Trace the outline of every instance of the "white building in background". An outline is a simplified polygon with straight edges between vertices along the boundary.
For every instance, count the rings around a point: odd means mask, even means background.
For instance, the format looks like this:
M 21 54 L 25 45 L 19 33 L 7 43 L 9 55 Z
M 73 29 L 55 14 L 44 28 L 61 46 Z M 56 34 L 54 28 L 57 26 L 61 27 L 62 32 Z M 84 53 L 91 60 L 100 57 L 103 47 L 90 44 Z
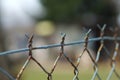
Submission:
M 29 27 L 29 28 L 34 26 L 35 23 L 35 19 L 33 18 L 39 18 L 37 17 L 42 18 L 44 16 L 45 12 L 45 10 L 41 2 L 38 2 L 41 0 L 1 0 L 1 19 L 3 27 L 6 29 L 22 28 L 24 28 Z
M 29 34 L 29 30 L 31 30 L 34 26 L 35 28 L 36 20 L 34 19 L 39 18 L 41 18 L 45 16 L 46 11 L 44 7 L 40 1 L 41 0 L 0 0 L 0 10 L 1 8 L 0 12 L 1 22 L 3 29 L 6 34 L 7 38 L 6 41 L 7 39 L 6 43 L 9 51 L 10 50 L 17 49 L 27 47 L 27 41 L 25 35 L 28 31 Z M 15 59 L 16 58 L 20 58 L 20 56 L 25 56 L 20 54 L 15 54 L 15 58 L 14 55 L 9 55 L 12 56 L 12 60 L 14 56 Z

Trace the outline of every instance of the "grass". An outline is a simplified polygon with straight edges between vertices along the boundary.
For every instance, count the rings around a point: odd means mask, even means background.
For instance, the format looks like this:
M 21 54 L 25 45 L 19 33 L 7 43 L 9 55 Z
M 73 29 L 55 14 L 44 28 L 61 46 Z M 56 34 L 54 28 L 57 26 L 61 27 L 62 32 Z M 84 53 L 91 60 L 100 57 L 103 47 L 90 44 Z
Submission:
M 22 76 L 22 79 L 20 80 L 47 80 L 47 76 L 38 66 L 37 68 L 35 64 L 31 64 L 33 65 L 29 65 L 29 66 L 25 71 Z M 62 64 L 63 65 L 58 65 L 53 74 L 53 80 L 72 80 L 74 76 L 73 69 L 72 67 L 66 66 Z M 87 69 L 81 68 L 79 70 L 79 79 L 82 80 L 91 80 L 91 79 L 93 75 L 94 71 L 92 67 L 91 67 Z M 109 67 L 104 66 L 100 66 L 98 70 L 99 70 L 100 78 L 101 76 L 102 80 L 106 80 L 107 77 L 109 73 L 111 68 Z M 119 80 L 114 73 L 113 74 L 110 80 Z M 118 71 L 120 75 L 120 69 L 118 70 L 117 68 L 117 73 Z M 94 80 L 98 80 L 97 78 Z M 49 72 L 49 69 L 48 70 Z

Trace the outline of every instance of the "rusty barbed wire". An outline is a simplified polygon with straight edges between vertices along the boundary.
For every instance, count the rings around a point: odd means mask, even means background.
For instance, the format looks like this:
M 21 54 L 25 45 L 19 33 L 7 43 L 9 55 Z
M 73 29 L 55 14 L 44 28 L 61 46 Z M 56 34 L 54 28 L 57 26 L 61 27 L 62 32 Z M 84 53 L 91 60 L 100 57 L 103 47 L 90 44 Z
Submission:
M 32 56 L 32 52 L 33 46 L 32 48 L 33 38 L 33 33 L 30 37 L 27 37 L 28 39 L 29 46 L 28 44 L 29 51 L 29 55 L 26 61 L 21 69 L 18 74 L 16 78 L 16 80 L 19 80 L 23 72 L 28 65 L 31 59 L 32 60 L 47 74 L 49 74 L 43 66 Z M 48 80 L 49 80 L 49 79 L 48 78 Z
M 89 30 L 85 37 L 85 41 L 86 41 L 84 45 L 84 49 L 82 53 L 83 55 L 85 51 L 87 52 L 90 58 L 94 65 L 94 68 L 93 66 L 94 70 L 96 69 L 97 71 L 97 64 L 92 55 L 88 48 L 88 43 L 89 35 L 91 31 L 92 30 Z M 94 80 L 94 77 L 97 75 L 98 79 L 101 80 L 98 74 L 96 72 L 96 75 L 93 75 L 93 78 L 90 80 Z M 82 56 L 81 55 L 81 57 L 82 57 Z
M 115 73 L 115 74 L 118 78 L 119 80 L 120 78 L 120 76 L 117 72 L 115 68 L 116 64 L 116 60 L 115 60 L 118 53 L 119 45 L 119 44 L 116 38 L 117 38 L 119 29 L 117 28 L 115 28 L 114 35 L 113 37 L 115 37 L 115 42 L 114 40 L 115 46 L 114 52 L 112 57 L 110 57 L 111 61 L 111 71 L 110 71 L 108 76 L 106 80 L 110 80 L 110 78 L 111 78 L 113 73 Z
M 29 51 L 29 55 L 26 61 L 21 69 L 18 74 L 16 78 L 16 80 L 19 80 L 21 76 L 23 73 L 23 72 L 27 66 L 30 61 L 31 60 L 32 60 L 37 64 L 38 64 L 39 67 L 48 75 L 47 79 L 50 80 L 52 80 L 52 74 L 54 71 L 56 67 L 59 60 L 63 54 L 64 50 L 64 44 L 63 46 L 66 34 L 62 35 L 61 47 L 61 51 L 59 55 L 56 59 L 53 65 L 53 67 L 49 73 L 36 59 L 32 56 L 32 52 L 33 46 L 32 48 L 33 39 L 33 35 L 32 33 L 31 37 L 27 37 L 29 40 L 29 46 L 28 44 Z
M 83 51 L 79 56 L 77 60 L 76 68 L 74 68 L 74 73 L 75 75 L 73 80 L 79 80 L 78 75 L 79 72 L 78 69 L 77 69 L 80 63 L 80 60 L 82 56 L 87 49 L 88 43 L 89 35 L 91 31 L 91 30 L 90 28 L 86 34 L 85 38 L 83 39 L 85 40 L 84 49 Z
M 1 72 L 5 75 L 11 80 L 20 80 L 21 76 L 22 76 L 24 71 L 27 67 L 31 60 L 34 61 L 47 76 L 47 80 L 53 80 L 53 74 L 55 70 L 55 68 L 56 68 L 59 61 L 62 57 L 62 56 L 65 57 L 65 58 L 73 68 L 73 71 L 74 75 L 72 80 L 79 80 L 82 78 L 80 77 L 79 76 L 79 72 L 80 72 L 78 67 L 79 67 L 82 55 L 87 53 L 85 53 L 86 51 L 89 56 L 93 64 L 93 68 L 94 72 L 93 75 L 90 80 L 95 80 L 97 78 L 98 80 L 102 80 L 102 79 L 99 73 L 99 68 L 98 63 L 100 56 L 102 50 L 105 50 L 105 54 L 107 54 L 107 55 L 111 61 L 111 69 L 106 79 L 106 80 L 110 80 L 112 76 L 113 72 L 115 74 L 118 79 L 119 80 L 120 80 L 120 73 L 119 75 L 116 69 L 116 58 L 118 54 L 119 46 L 120 37 L 118 37 L 118 30 L 120 30 L 116 28 L 113 32 L 114 32 L 114 35 L 111 37 L 107 36 L 107 38 L 104 34 L 106 28 L 106 24 L 105 26 L 104 24 L 102 28 L 100 25 L 97 25 L 100 31 L 100 36 L 98 38 L 94 38 L 90 39 L 89 36 L 92 30 L 93 29 L 89 29 L 87 33 L 85 35 L 84 40 L 72 42 L 70 43 L 65 43 L 65 39 L 66 35 L 65 33 L 62 33 L 62 35 L 60 44 L 46 45 L 47 46 L 34 47 L 32 46 L 33 42 L 34 34 L 32 34 L 29 36 L 26 35 L 26 36 L 28 39 L 28 48 L 12 51 L 4 52 L 0 53 L 0 55 L 12 54 L 12 53 L 28 51 L 28 57 L 27 59 L 18 73 L 16 77 L 16 79 L 13 77 L 6 71 L 0 67 L 0 72 Z M 60 47 L 60 51 L 57 57 L 54 62 L 52 67 L 49 71 L 44 68 L 42 64 L 35 59 L 32 54 L 33 54 L 33 50 L 38 49 L 42 49 L 53 48 L 55 47 Z M 68 56 L 64 50 L 64 47 L 67 46 L 79 44 L 82 44 L 80 43 L 84 43 L 84 46 L 81 54 L 80 52 L 76 62 L 73 62 L 71 58 L 69 57 Z M 93 56 L 92 51 L 91 53 L 88 47 L 88 43 L 90 42 L 94 42 L 96 41 L 100 41 L 100 45 L 97 52 L 96 53 L 95 59 Z M 104 40 L 110 40 L 114 42 L 115 46 L 114 51 L 112 56 L 109 51 L 105 45 L 104 42 Z
M 103 26 L 104 27 L 102 27 L 98 25 L 98 27 L 100 30 L 101 31 L 100 36 L 101 37 L 100 46 L 98 49 L 95 61 L 96 65 L 94 63 L 94 72 L 93 76 L 91 80 L 94 80 L 96 76 L 99 80 L 101 80 L 101 78 L 99 74 L 98 73 L 98 68 L 97 64 L 100 57 L 100 54 L 102 49 L 104 45 L 104 40 L 103 39 L 104 35 L 104 31 L 106 27 L 105 23 Z
M 32 33 L 31 37 L 27 37 L 29 42 L 28 49 L 29 47 L 29 55 L 26 61 L 21 69 L 18 74 L 16 78 L 16 80 L 19 80 L 22 75 L 23 72 L 32 58 L 32 44 L 33 40 L 32 42 L 33 38 L 33 34 Z

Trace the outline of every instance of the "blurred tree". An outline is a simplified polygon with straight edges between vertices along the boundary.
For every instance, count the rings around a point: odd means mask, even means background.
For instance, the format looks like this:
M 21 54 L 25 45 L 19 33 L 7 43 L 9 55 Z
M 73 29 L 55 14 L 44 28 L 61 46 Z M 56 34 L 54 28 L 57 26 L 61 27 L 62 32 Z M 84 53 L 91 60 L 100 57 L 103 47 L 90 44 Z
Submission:
M 77 5 L 80 5 L 82 0 L 73 0 L 75 1 L 71 0 L 43 0 L 43 2 L 46 7 L 48 12 L 47 19 L 49 19 L 60 22 L 68 21 L 73 18 L 75 18 L 75 16 L 77 13 L 79 6 Z
M 116 26 L 116 18 L 117 12 L 115 6 L 112 1 L 113 0 L 42 0 L 47 9 L 48 13 L 46 17 L 46 19 L 53 20 L 54 22 L 61 23 L 71 23 L 69 24 L 74 23 L 79 24 L 83 26 L 89 26 L 88 29 L 90 26 L 94 26 L 94 36 L 98 36 L 100 35 L 100 31 L 96 26 L 96 24 L 101 24 L 99 25 L 107 24 L 107 30 L 106 30 L 105 34 L 107 35 L 111 35 L 111 31 L 109 29 L 108 30 L 109 26 L 114 26 L 112 27 Z M 98 49 L 98 48 L 100 44 L 101 43 L 97 42 L 95 48 L 96 53 Z M 105 45 L 109 47 L 109 46 L 113 44 L 109 44 L 109 40 L 108 42 L 105 42 Z M 107 59 L 103 53 L 101 56 L 104 56 L 104 59 Z
M 107 24 L 106 19 L 110 21 L 112 17 L 113 18 L 116 14 L 116 12 L 114 8 L 112 2 L 111 4 L 111 0 L 42 0 L 47 9 L 48 13 L 47 17 L 45 18 L 58 22 L 79 22 L 83 23 L 81 22 L 85 23 L 81 20 L 83 19 L 83 15 L 87 13 L 93 13 L 95 17 L 96 16 L 97 18 L 97 22 L 98 20 L 99 24 L 103 22 Z M 103 20 L 105 21 L 100 21 Z

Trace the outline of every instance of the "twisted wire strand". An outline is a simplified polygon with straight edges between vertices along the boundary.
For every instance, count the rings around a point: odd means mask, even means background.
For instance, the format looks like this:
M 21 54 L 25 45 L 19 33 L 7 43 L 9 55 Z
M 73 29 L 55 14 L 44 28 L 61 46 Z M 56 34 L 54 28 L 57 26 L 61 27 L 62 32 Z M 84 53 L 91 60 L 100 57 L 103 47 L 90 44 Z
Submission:
M 98 78 L 98 80 L 102 80 L 98 72 L 99 68 L 98 63 L 102 49 L 103 51 L 103 48 L 111 61 L 111 69 L 108 75 L 106 80 L 110 80 L 112 76 L 113 72 L 115 74 L 118 79 L 120 79 L 120 76 L 116 70 L 116 57 L 118 53 L 119 44 L 118 41 L 120 41 L 120 37 L 118 37 L 118 30 L 116 27 L 115 32 L 113 37 L 105 36 L 104 35 L 104 31 L 106 27 L 106 25 L 102 25 L 104 26 L 102 27 L 98 25 L 98 29 L 99 28 L 101 32 L 100 37 L 95 38 L 91 38 L 90 40 L 89 36 L 92 30 L 93 29 L 89 29 L 87 33 L 85 35 L 84 40 L 76 41 L 68 43 L 65 43 L 65 39 L 66 35 L 67 34 L 63 33 L 62 36 L 60 44 L 55 44 L 42 46 L 34 47 L 32 46 L 33 42 L 33 38 L 34 36 L 32 33 L 30 37 L 27 36 L 28 40 L 28 48 L 18 49 L 19 50 L 14 50 L 3 52 L 0 53 L 0 56 L 10 54 L 18 53 L 28 51 L 29 54 L 27 59 L 20 70 L 16 78 L 16 79 L 13 78 L 10 74 L 0 67 L 0 71 L 4 74 L 9 78 L 12 80 L 18 80 L 20 79 L 24 71 L 30 62 L 31 60 L 35 62 L 43 71 L 47 76 L 47 80 L 53 80 L 52 78 L 53 72 L 55 71 L 55 67 L 56 68 L 58 63 L 62 56 L 65 57 L 66 60 L 70 63 L 74 70 L 74 73 L 73 80 L 79 80 L 79 74 L 80 70 L 79 72 L 78 67 L 80 64 L 81 58 L 86 51 L 89 56 L 93 64 L 93 66 L 94 72 L 92 77 L 91 80 L 95 80 L 95 78 Z M 33 52 L 31 51 L 38 49 L 44 49 L 53 48 L 56 47 L 60 47 L 60 52 L 57 57 L 53 64 L 53 65 L 50 71 L 48 71 L 43 67 L 44 66 L 40 64 L 42 63 L 40 63 L 32 56 Z M 80 53 L 77 59 L 76 65 L 73 61 L 72 61 L 70 57 L 68 57 L 64 51 L 64 47 L 66 46 L 77 45 L 81 44 L 84 43 L 84 48 L 82 52 L 83 53 Z M 94 58 L 88 47 L 88 43 L 90 42 L 94 42 L 96 41 L 100 41 L 100 45 L 98 49 L 97 54 L 95 60 Z M 115 45 L 114 52 L 112 56 L 111 57 L 110 53 L 104 44 L 105 39 L 106 40 L 109 40 L 114 41 Z

